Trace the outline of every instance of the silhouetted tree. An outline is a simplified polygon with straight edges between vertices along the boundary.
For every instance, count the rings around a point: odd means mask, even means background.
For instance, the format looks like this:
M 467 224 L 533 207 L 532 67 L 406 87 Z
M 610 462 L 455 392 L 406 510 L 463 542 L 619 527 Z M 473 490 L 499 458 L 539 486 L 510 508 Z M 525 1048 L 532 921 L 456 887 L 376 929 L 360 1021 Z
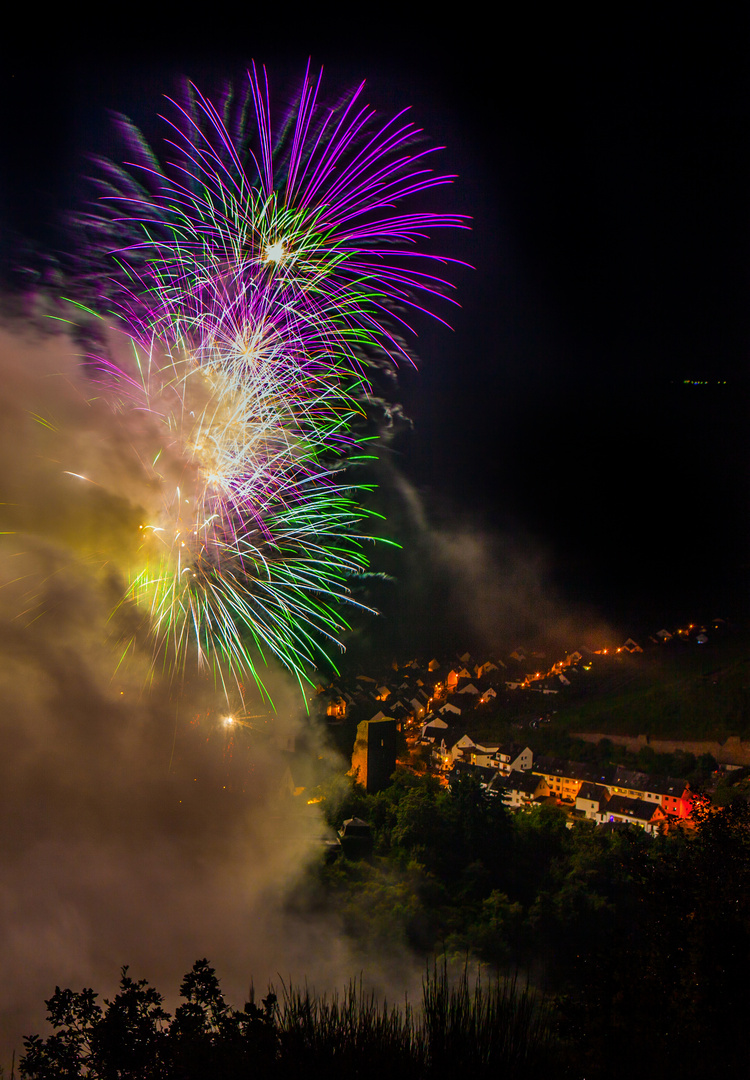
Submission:
M 92 990 L 85 989 L 79 993 L 58 988 L 47 1003 L 48 1019 L 55 1030 L 46 1040 L 35 1034 L 25 1039 L 25 1053 L 20 1063 L 21 1075 L 33 1080 L 193 1080 L 214 1076 L 229 1080 L 248 1077 L 251 1067 L 264 1069 L 267 1076 L 277 1060 L 278 1040 L 274 1020 L 276 997 L 270 993 L 260 1008 L 249 1002 L 242 1011 L 233 1009 L 225 1003 L 214 971 L 205 959 L 197 961 L 180 986 L 185 1003 L 177 1008 L 174 1020 L 162 1007 L 162 996 L 144 980 L 133 981 L 123 967 L 119 993 L 101 1009 Z

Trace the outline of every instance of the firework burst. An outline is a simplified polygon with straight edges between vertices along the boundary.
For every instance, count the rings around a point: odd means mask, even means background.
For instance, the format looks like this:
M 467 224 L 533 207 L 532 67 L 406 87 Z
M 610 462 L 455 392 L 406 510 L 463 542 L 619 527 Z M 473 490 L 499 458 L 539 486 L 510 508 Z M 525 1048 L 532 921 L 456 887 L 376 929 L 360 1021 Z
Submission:
M 346 582 L 366 569 L 367 561 L 356 526 L 364 515 L 343 472 L 353 455 L 334 457 L 338 433 L 321 428 L 303 409 L 313 404 L 292 393 L 287 366 L 264 366 L 251 378 L 225 364 L 199 365 L 190 357 L 173 360 L 136 355 L 140 380 L 128 383 L 127 408 L 142 408 L 156 425 L 158 440 L 166 452 L 143 464 L 159 496 L 152 509 L 153 517 L 141 526 L 140 560 L 132 574 L 129 595 L 149 611 L 159 653 L 184 663 L 192 645 L 196 647 L 199 665 L 223 660 L 238 677 L 251 672 L 260 684 L 256 656 L 269 650 L 301 679 L 314 660 L 322 638 L 334 643 L 346 625 L 337 611 L 342 601 L 352 602 Z M 327 404 L 323 386 L 315 402 L 318 413 L 339 411 L 331 425 L 346 431 L 354 406 L 345 414 L 342 396 Z
M 128 379 L 110 367 L 115 383 L 157 419 L 163 439 L 181 462 L 180 477 L 165 474 L 157 459 L 147 465 L 163 496 L 156 520 L 143 523 L 142 564 L 132 573 L 130 595 L 149 610 L 157 643 L 182 661 L 197 646 L 198 660 L 259 678 L 255 654 L 269 650 L 301 679 L 315 659 L 321 637 L 337 643 L 346 625 L 338 613 L 342 602 L 352 603 L 346 582 L 363 571 L 361 490 L 347 471 L 365 450 L 357 422 L 368 396 L 367 365 L 373 354 L 396 361 L 405 354 L 400 338 L 410 312 L 447 293 L 450 285 L 434 269 L 451 261 L 419 250 L 418 242 L 436 228 L 463 226 L 463 217 L 407 209 L 412 197 L 453 179 L 433 172 L 418 129 L 400 113 L 383 124 L 361 100 L 363 85 L 333 109 L 319 102 L 320 81 L 306 72 L 299 97 L 275 135 L 267 79 L 252 68 L 245 95 L 227 92 L 216 106 L 191 85 L 169 124 L 171 157 L 162 164 L 127 120 L 119 118 L 135 159 L 123 168 L 104 162 L 105 180 L 98 210 L 84 219 L 97 268 L 108 259 L 110 273 L 97 273 L 97 301 L 123 320 L 132 339 L 139 377 Z

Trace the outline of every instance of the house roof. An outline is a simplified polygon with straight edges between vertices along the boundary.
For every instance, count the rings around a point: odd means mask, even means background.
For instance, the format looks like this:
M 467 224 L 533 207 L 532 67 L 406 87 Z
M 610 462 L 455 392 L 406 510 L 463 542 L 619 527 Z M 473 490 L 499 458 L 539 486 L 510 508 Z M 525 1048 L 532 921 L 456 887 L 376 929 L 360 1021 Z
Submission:
M 533 795 L 539 786 L 540 781 L 540 777 L 530 772 L 517 770 L 513 770 L 507 777 L 498 773 L 491 785 L 492 790 L 507 790 L 508 792 L 517 791 L 524 794 Z
M 468 733 L 464 733 L 452 744 L 452 748 L 460 745 L 462 749 L 465 748 L 476 747 L 478 746 Z
M 430 721 L 423 724 L 423 730 L 431 729 L 435 730 L 439 729 L 441 733 L 449 728 L 449 724 L 444 720 L 434 716 Z
M 583 799 L 599 803 L 600 805 L 607 802 L 609 798 L 609 792 L 605 786 L 592 782 L 584 782 L 578 792 L 577 799 Z
M 406 712 L 410 711 L 403 701 L 399 699 L 395 699 L 389 706 L 390 710 L 394 713 L 398 711 Z
M 523 746 L 519 743 L 511 742 L 513 743 L 501 743 L 498 747 L 498 754 L 504 756 L 509 757 L 513 760 L 526 749 L 531 749 Z
M 479 778 L 482 783 L 489 785 L 492 780 L 497 776 L 497 770 L 484 766 L 474 765 L 465 761 L 457 760 L 454 765 L 450 775 L 451 780 L 467 776 L 473 776 Z
M 668 777 L 651 777 L 650 779 L 653 785 L 650 790 L 658 794 L 680 798 L 690 793 L 690 788 L 688 782 L 683 779 Z
M 472 698 L 465 695 L 457 694 L 454 693 L 449 695 L 441 704 L 441 708 L 443 708 L 447 705 L 450 705 L 460 710 L 469 708 Z
M 597 783 L 607 782 L 607 771 L 588 763 L 570 761 L 560 758 L 542 755 L 536 759 L 532 770 L 537 773 L 584 781 L 589 781 Z
M 635 799 L 625 796 L 616 795 L 611 797 L 603 812 L 610 814 L 615 814 L 627 817 L 637 821 L 649 822 L 655 817 L 659 818 L 663 817 L 663 812 L 657 804 L 645 800 Z
M 646 791 L 653 791 L 652 783 L 654 779 L 646 773 L 634 770 L 630 770 L 618 765 L 615 770 L 612 782 L 614 786 L 631 788 L 635 790 Z
M 621 766 L 617 766 L 612 782 L 614 786 L 629 788 L 635 790 L 681 798 L 685 792 L 689 790 L 689 785 L 686 780 L 678 778 L 655 776 L 645 773 L 625 769 Z
M 492 770 L 495 774 L 490 782 L 488 786 L 490 791 L 494 793 L 510 791 L 510 776 L 505 774 L 500 773 L 496 770 Z

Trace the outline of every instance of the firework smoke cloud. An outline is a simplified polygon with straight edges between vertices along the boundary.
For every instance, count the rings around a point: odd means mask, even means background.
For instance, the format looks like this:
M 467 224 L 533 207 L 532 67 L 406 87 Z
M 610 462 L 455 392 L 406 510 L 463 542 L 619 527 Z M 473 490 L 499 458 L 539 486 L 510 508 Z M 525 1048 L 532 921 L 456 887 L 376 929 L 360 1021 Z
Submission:
M 362 88 L 328 109 L 308 72 L 291 112 L 274 123 L 266 81 L 252 71 L 244 94 L 228 94 L 214 105 L 192 88 L 174 109 L 169 152 L 161 163 L 128 121 L 120 120 L 132 152 L 122 167 L 100 162 L 101 199 L 77 222 L 85 243 L 70 283 L 36 291 L 31 319 L 4 296 L 0 316 L 0 616 L 3 753 L 0 778 L 8 807 L 0 828 L 0 943 L 5 979 L 0 997 L 0 1057 L 6 1067 L 20 1034 L 39 1028 L 53 983 L 109 988 L 121 963 L 159 983 L 174 985 L 199 955 L 209 955 L 239 1001 L 250 976 L 314 976 L 327 986 L 352 969 L 335 913 L 299 925 L 283 906 L 305 866 L 318 859 L 323 825 L 318 807 L 290 797 L 288 748 L 324 771 L 327 752 L 301 717 L 300 693 L 274 667 L 277 659 L 302 682 L 325 646 L 341 642 L 350 583 L 368 566 L 363 546 L 370 527 L 356 464 L 369 450 L 368 408 L 374 408 L 368 375 L 376 364 L 401 360 L 405 314 L 446 295 L 433 253 L 418 251 L 424 233 L 461 224 L 459 217 L 409 211 L 410 199 L 451 179 L 431 173 L 419 131 L 400 115 L 383 123 L 361 101 Z M 251 683 L 260 676 L 275 705 L 274 717 Z M 211 667 L 222 684 L 218 696 L 198 667 Z
M 338 645 L 345 627 L 340 607 L 353 602 L 347 584 L 367 567 L 361 483 L 351 477 L 367 448 L 368 362 L 384 356 L 394 364 L 407 355 L 401 340 L 411 311 L 422 311 L 451 287 L 435 270 L 451 261 L 419 248 L 431 230 L 465 226 L 462 216 L 411 210 L 411 198 L 453 179 L 433 172 L 418 129 L 400 113 L 384 123 L 361 101 L 363 85 L 333 108 L 323 105 L 308 66 L 297 101 L 277 128 L 274 124 L 267 78 L 252 67 L 244 93 L 226 92 L 216 106 L 190 84 L 170 123 L 170 159 L 161 163 L 128 119 L 118 118 L 133 158 L 123 167 L 101 161 L 100 200 L 80 221 L 88 241 L 80 276 L 89 288 L 87 305 L 128 341 L 127 359 L 96 354 L 97 380 L 118 410 L 139 411 L 155 436 L 138 457 L 158 496 L 149 519 L 139 522 L 138 555 L 130 572 L 129 597 L 149 613 L 158 656 L 183 667 L 188 654 L 240 680 L 271 653 L 302 681 L 324 642 Z

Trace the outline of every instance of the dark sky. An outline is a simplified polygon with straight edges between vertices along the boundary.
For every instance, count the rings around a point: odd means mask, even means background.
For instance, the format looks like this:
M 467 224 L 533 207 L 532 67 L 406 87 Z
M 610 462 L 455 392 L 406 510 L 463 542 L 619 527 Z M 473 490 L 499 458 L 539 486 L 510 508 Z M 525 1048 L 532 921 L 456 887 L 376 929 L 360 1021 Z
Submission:
M 395 443 L 392 461 L 442 545 L 432 571 L 454 552 L 471 564 L 464 599 L 484 595 L 506 611 L 554 594 L 557 611 L 581 608 L 623 629 L 692 616 L 745 615 L 749 582 L 748 357 L 750 341 L 750 41 L 740 5 L 722 20 L 693 20 L 676 4 L 641 16 L 630 6 L 591 21 L 567 8 L 552 19 L 545 11 L 502 12 L 493 28 L 470 5 L 439 18 L 432 8 L 407 17 L 389 8 L 316 11 L 304 20 L 287 8 L 264 15 L 220 6 L 210 19 L 139 25 L 135 17 L 85 40 L 66 23 L 16 40 L 2 68 L 3 147 L 0 219 L 40 246 L 55 246 L 55 217 L 79 200 L 86 151 L 118 155 L 105 110 L 122 110 L 155 134 L 154 114 L 181 74 L 210 89 L 223 74 L 240 74 L 250 58 L 268 65 L 278 86 L 296 79 L 308 55 L 326 67 L 326 84 L 339 90 L 367 77 L 370 99 L 385 112 L 411 104 L 430 138 L 445 144 L 444 165 L 460 177 L 445 203 L 473 217 L 473 232 L 444 238 L 443 249 L 475 267 L 455 273 L 462 307 L 452 315 L 453 334 L 436 324 L 419 327 L 420 374 L 405 374 L 401 394 L 415 430 Z M 401 600 L 379 597 L 392 627 L 404 619 L 404 597 L 415 622 L 442 620 L 457 598 L 416 579 L 418 556 L 396 568 Z M 409 513 L 395 509 L 393 529 L 408 534 Z M 497 637 L 504 625 L 500 617 L 487 632 Z
M 186 75 L 208 91 L 224 76 L 240 76 L 251 58 L 268 65 L 276 88 L 296 83 L 310 55 L 334 95 L 367 78 L 367 95 L 385 116 L 409 104 L 457 180 L 445 208 L 472 215 L 474 230 L 443 238 L 445 251 L 475 268 L 456 272 L 459 302 L 451 332 L 437 324 L 419 325 L 420 371 L 402 373 L 402 400 L 414 424 L 383 453 L 381 499 L 404 554 L 377 549 L 372 563 L 398 578 L 372 595 L 384 617 L 361 622 L 348 645 L 355 658 L 376 644 L 397 654 L 437 647 L 512 647 L 545 632 L 575 646 L 597 634 L 625 635 L 691 617 L 746 614 L 750 571 L 748 415 L 750 317 L 750 71 L 746 15 L 689 22 L 684 3 L 639 16 L 633 4 L 586 21 L 568 4 L 554 18 L 528 4 L 498 10 L 494 26 L 470 4 L 438 16 L 436 8 L 313 5 L 305 18 L 292 5 L 216 4 L 192 15 L 184 5 L 163 22 L 135 7 L 61 8 L 55 23 L 29 4 L 24 24 L 0 36 L 0 254 L 24 267 L 64 245 L 56 222 L 83 199 L 87 152 L 119 157 L 107 110 L 125 111 L 155 139 L 162 99 Z M 110 992 L 121 963 L 168 990 L 201 955 L 209 955 L 237 1004 L 252 973 L 261 987 L 267 972 L 303 973 L 332 986 L 356 969 L 335 926 L 279 922 L 276 894 L 316 847 L 314 816 L 306 833 L 288 826 L 269 793 L 278 786 L 277 757 L 259 735 L 253 813 L 227 814 L 210 784 L 196 786 L 201 767 L 224 769 L 232 748 L 209 686 L 192 672 L 178 694 L 167 676 L 147 682 L 151 650 L 136 651 L 131 668 L 113 663 L 113 607 L 127 621 L 118 575 L 102 578 L 86 544 L 118 556 L 131 508 L 127 489 L 112 509 L 132 460 L 128 435 L 110 446 L 110 412 L 89 410 L 74 347 L 16 341 L 0 326 L 0 478 L 32 522 L 20 564 L 0 563 L 0 717 L 3 729 L 0 782 L 10 808 L 1 821 L 0 946 L 6 977 L 0 991 L 0 1060 L 7 1067 L 20 1033 L 39 1029 L 44 1001 L 56 983 Z M 104 447 L 106 486 L 72 490 L 56 464 L 69 450 L 75 474 Z M 299 695 L 278 678 L 279 733 L 298 730 Z M 60 421 L 49 429 L 29 422 L 30 409 Z M 190 789 L 189 818 L 172 804 Z

